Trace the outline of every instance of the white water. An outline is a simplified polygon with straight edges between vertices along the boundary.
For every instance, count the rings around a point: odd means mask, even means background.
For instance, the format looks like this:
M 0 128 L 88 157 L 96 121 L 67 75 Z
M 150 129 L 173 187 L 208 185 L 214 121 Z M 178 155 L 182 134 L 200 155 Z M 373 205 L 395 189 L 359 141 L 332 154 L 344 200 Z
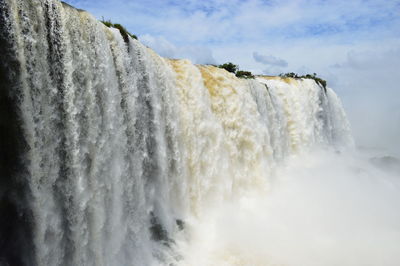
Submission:
M 20 100 L 20 114 L 29 151 L 25 156 L 28 169 L 26 179 L 29 183 L 34 224 L 35 265 L 166 265 L 170 262 L 180 265 L 387 265 L 398 260 L 399 218 L 387 204 L 397 201 L 398 181 L 385 176 L 380 180 L 375 168 L 366 168 L 372 177 L 363 180 L 355 169 L 362 161 L 345 154 L 334 154 L 353 146 L 348 123 L 339 99 L 330 88 L 324 89 L 311 80 L 259 77 L 255 80 L 244 80 L 216 67 L 194 65 L 185 60 L 171 60 L 162 58 L 136 40 L 125 43 L 118 30 L 105 27 L 89 14 L 51 0 L 30 1 L 20 0 L 3 0 L 0 7 L 8 13 L 4 27 L 10 36 L 19 66 L 20 83 L 16 92 Z M 376 220 L 361 206 L 365 200 L 382 219 Z M 385 196 L 380 201 L 368 196 L 376 193 Z M 357 232 L 356 239 L 347 233 Z M 323 149 L 322 153 L 315 154 L 315 149 Z

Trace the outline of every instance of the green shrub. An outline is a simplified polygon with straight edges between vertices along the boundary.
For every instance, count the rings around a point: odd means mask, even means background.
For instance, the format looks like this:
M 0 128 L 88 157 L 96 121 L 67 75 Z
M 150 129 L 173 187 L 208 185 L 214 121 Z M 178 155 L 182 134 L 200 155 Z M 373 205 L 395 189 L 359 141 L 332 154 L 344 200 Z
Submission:
M 251 79 L 256 77 L 250 72 L 248 71 L 244 71 L 240 70 L 236 72 L 236 77 L 240 78 Z
M 227 70 L 227 71 L 235 74 L 238 69 L 238 65 L 236 65 L 230 62 L 217 66 L 220 68 L 224 68 L 223 69 Z
M 292 72 L 288 73 L 284 73 L 286 74 L 281 73 L 279 76 L 281 77 L 292 78 L 299 78 L 299 77 L 296 73 Z
M 234 64 L 230 62 L 217 66 L 220 68 L 222 68 L 229 72 L 230 72 L 236 75 L 236 77 L 241 78 L 250 79 L 255 77 L 251 72 L 247 71 L 239 70 L 239 66 Z
M 104 20 L 100 21 L 106 26 L 109 27 L 113 27 L 114 24 L 110 21 L 102 21 Z
M 313 75 L 309 74 L 303 75 L 301 76 L 293 72 L 289 72 L 291 73 L 282 73 L 278 76 L 283 77 L 296 78 L 313 79 L 318 85 L 322 86 L 325 92 L 326 92 L 327 83 L 326 80 L 324 80 L 318 77 L 316 73 L 313 73 Z
M 138 39 L 136 35 L 132 34 L 126 30 L 127 29 L 120 24 L 115 24 L 110 21 L 111 20 L 106 21 L 102 20 L 101 22 L 106 26 L 108 27 L 112 27 L 118 29 L 124 40 L 124 41 L 128 43 L 129 41 L 128 35 L 129 36 L 132 38 L 137 40 Z

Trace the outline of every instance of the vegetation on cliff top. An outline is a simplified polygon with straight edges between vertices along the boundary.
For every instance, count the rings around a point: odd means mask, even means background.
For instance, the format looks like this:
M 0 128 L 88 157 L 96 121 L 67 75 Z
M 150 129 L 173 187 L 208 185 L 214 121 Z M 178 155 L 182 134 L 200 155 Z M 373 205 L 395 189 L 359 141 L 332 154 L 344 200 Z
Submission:
M 108 27 L 112 27 L 118 29 L 120 32 L 125 42 L 128 42 L 128 36 L 130 36 L 132 38 L 137 40 L 138 39 L 137 36 L 127 31 L 125 27 L 124 27 L 120 24 L 115 24 L 110 21 L 111 20 L 105 21 L 106 20 L 101 20 L 101 21 L 104 25 Z
M 239 78 L 243 78 L 248 79 L 255 78 L 255 76 L 249 71 L 247 71 L 239 70 L 239 66 L 234 64 L 230 62 L 220 65 L 217 66 L 220 68 L 222 68 L 228 71 L 229 72 L 233 73 Z
M 230 62 L 229 62 L 222 64 L 217 66 L 217 67 L 225 69 L 225 70 L 234 74 L 239 78 L 243 78 L 248 79 L 255 78 L 255 77 L 251 72 L 242 70 L 239 70 L 239 66 Z M 279 74 L 280 77 L 287 78 L 293 78 L 298 79 L 296 78 L 312 79 L 326 91 L 327 84 L 326 80 L 319 78 L 316 73 L 303 75 L 299 75 L 293 72 L 289 72 L 291 73 L 283 73 Z
M 215 66 L 217 67 L 225 69 L 225 70 L 234 74 L 239 78 L 249 79 L 253 79 L 256 77 L 249 71 L 240 70 L 238 65 L 236 65 L 231 62 L 228 62 L 223 64 Z M 316 73 L 303 75 L 299 75 L 293 72 L 288 73 L 283 73 L 279 74 L 280 77 L 295 78 L 299 78 L 312 79 L 326 90 L 327 82 L 319 77 L 318 78 Z M 106 26 L 115 28 L 119 30 L 121 34 L 124 39 L 124 41 L 128 43 L 128 35 L 132 38 L 138 40 L 137 36 L 127 31 L 122 25 L 117 23 L 113 23 L 109 20 L 105 21 L 104 19 L 100 21 Z
M 291 73 L 282 73 L 278 76 L 283 77 L 296 78 L 313 79 L 316 83 L 324 88 L 325 91 L 326 89 L 327 84 L 326 80 L 324 80 L 318 77 L 316 73 L 303 75 L 299 75 L 293 72 L 289 72 Z

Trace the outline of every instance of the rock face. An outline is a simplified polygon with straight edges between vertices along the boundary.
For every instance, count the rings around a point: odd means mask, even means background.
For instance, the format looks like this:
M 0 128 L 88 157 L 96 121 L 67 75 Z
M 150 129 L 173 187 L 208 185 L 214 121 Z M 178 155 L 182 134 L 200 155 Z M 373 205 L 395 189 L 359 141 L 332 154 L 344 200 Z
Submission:
M 54 0 L 0 0 L 0 200 L 0 265 L 149 265 L 174 259 L 174 235 L 186 229 L 186 219 L 199 215 L 210 202 L 215 203 L 243 192 L 266 187 L 275 164 L 289 155 L 306 150 L 316 145 L 343 147 L 352 143 L 347 121 L 339 100 L 330 88 L 323 89 L 312 80 L 274 78 L 238 79 L 234 75 L 216 67 L 192 65 L 188 60 L 171 60 L 162 58 L 136 40 L 125 41 L 117 29 L 108 28 L 87 13 Z

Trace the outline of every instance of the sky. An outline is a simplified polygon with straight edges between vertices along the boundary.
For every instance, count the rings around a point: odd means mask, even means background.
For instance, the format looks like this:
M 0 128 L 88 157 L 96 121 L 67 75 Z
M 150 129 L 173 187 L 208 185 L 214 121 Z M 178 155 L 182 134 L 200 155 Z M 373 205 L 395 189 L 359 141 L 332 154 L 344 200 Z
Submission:
M 164 57 L 175 58 L 189 58 L 193 63 L 204 64 L 221 64 L 227 62 L 238 64 L 241 69 L 251 71 L 256 74 L 266 74 L 275 75 L 280 73 L 295 72 L 300 74 L 315 73 L 327 80 L 328 86 L 334 89 L 341 99 L 349 118 L 357 145 L 363 147 L 383 148 L 390 150 L 392 154 L 400 156 L 400 86 L 397 80 L 400 75 L 400 0 L 207 0 L 154 0 L 150 1 L 128 0 L 63 0 L 76 7 L 86 10 L 99 19 L 109 20 L 123 25 L 131 32 L 138 35 L 140 41 L 153 49 Z

